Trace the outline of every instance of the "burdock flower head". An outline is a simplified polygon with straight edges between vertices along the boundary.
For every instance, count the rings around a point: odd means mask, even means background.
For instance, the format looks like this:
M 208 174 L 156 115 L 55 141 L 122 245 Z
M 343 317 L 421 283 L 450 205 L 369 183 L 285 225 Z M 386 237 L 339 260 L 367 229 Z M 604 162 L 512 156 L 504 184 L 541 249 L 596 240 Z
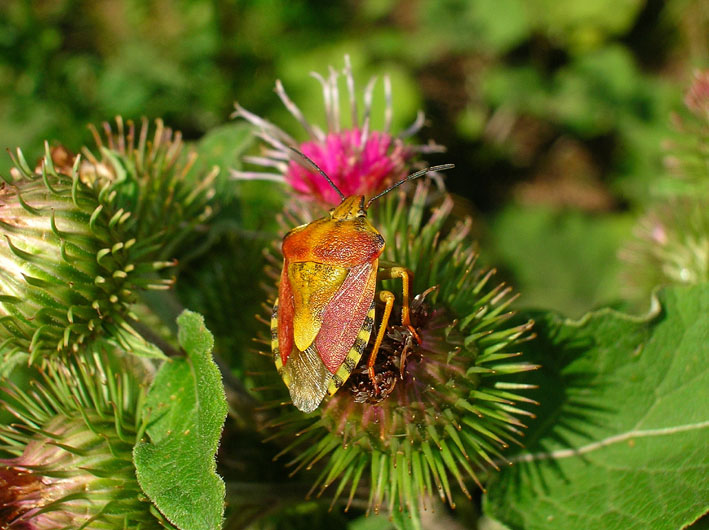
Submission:
M 518 443 L 525 426 L 520 418 L 533 415 L 521 405 L 535 402 L 524 394 L 532 387 L 518 375 L 537 366 L 517 360 L 519 344 L 531 337 L 532 321 L 515 321 L 509 307 L 514 298 L 511 288 L 493 282 L 494 271 L 476 267 L 477 255 L 470 237 L 471 219 L 455 223 L 450 217 L 454 201 L 446 196 L 431 208 L 430 180 L 418 182 L 412 199 L 405 191 L 390 194 L 370 210 L 371 221 L 387 243 L 380 259 L 406 268 L 413 273 L 410 326 L 402 325 L 403 299 L 397 297 L 372 371 L 367 364 L 385 307 L 382 301 L 375 305 L 371 340 L 364 344 L 360 364 L 346 367 L 351 374 L 344 384 L 312 413 L 304 414 L 291 405 L 285 388 L 274 368 L 266 371 L 265 406 L 275 417 L 268 425 L 272 439 L 283 444 L 282 455 L 290 454 L 293 472 L 312 468 L 321 470 L 310 492 L 320 494 L 332 485 L 333 504 L 341 495 L 351 500 L 367 488 L 370 509 L 407 510 L 414 517 L 421 505 L 430 506 L 434 496 L 453 505 L 453 482 L 469 497 L 469 480 L 481 487 L 485 472 L 505 462 L 503 451 L 511 443 Z M 376 288 L 401 293 L 401 280 L 393 279 Z
M 636 293 L 645 294 L 659 285 L 674 284 L 695 284 L 709 282 L 709 71 L 697 73 L 685 97 L 685 105 L 690 112 L 682 119 L 675 115 L 676 135 L 667 145 L 669 153 L 665 160 L 669 175 L 659 183 L 660 198 L 640 220 L 635 230 L 635 239 L 627 244 L 620 252 L 620 256 L 626 263 L 626 285 L 631 294 Z
M 66 364 L 50 361 L 45 364 L 41 378 L 28 394 L 4 381 L 0 395 L 1 405 L 15 417 L 14 423 L 0 427 L 0 450 L 11 457 L 0 460 L 0 527 L 8 529 L 35 530 L 52 530 L 60 528 L 85 528 L 90 529 L 135 528 L 147 529 L 170 527 L 147 500 L 138 483 L 132 459 L 132 451 L 141 429 L 141 410 L 146 390 L 133 374 L 136 366 L 125 358 L 109 357 L 102 353 L 94 356 L 79 355 Z
M 304 199 L 317 201 L 322 205 L 337 205 L 340 197 L 315 170 L 292 152 L 290 148 L 295 147 L 309 158 L 330 177 L 337 187 L 346 195 L 373 195 L 405 176 L 412 160 L 416 153 L 442 151 L 442 147 L 433 143 L 425 145 L 404 144 L 405 139 L 417 133 L 424 125 L 424 115 L 420 111 L 415 121 L 408 129 L 396 135 L 391 132 L 392 114 L 392 100 L 391 83 L 388 77 L 384 77 L 384 90 L 386 102 L 384 130 L 372 130 L 370 122 L 373 92 L 377 78 L 371 79 L 365 88 L 363 100 L 364 106 L 361 116 L 349 58 L 345 56 L 345 70 L 340 74 L 331 66 L 328 77 L 315 73 L 311 74 L 322 84 L 327 128 L 324 132 L 320 127 L 310 122 L 286 93 L 280 81 L 276 82 L 276 92 L 286 107 L 304 129 L 309 138 L 300 142 L 275 125 L 246 110 L 237 103 L 234 115 L 246 119 L 257 127 L 257 134 L 266 144 L 262 156 L 244 157 L 244 161 L 270 169 L 268 172 L 232 171 L 237 179 L 265 179 L 285 182 Z M 339 91 L 342 75 L 345 81 L 351 122 L 347 127 L 342 125 Z
M 5 372 L 19 360 L 35 360 L 55 352 L 75 352 L 97 336 L 109 336 L 126 350 L 146 355 L 159 355 L 157 351 L 133 330 L 131 308 L 141 289 L 168 289 L 173 280 L 159 276 L 158 271 L 174 264 L 174 249 L 209 212 L 208 202 L 212 177 L 190 183 L 188 177 L 192 158 L 180 156 L 181 140 L 158 121 L 154 135 L 149 139 L 147 121 L 136 135 L 132 122 L 125 129 L 122 120 L 118 119 L 118 134 L 113 134 L 107 124 L 104 140 L 97 134 L 97 156 L 86 150 L 85 157 L 75 156 L 63 148 L 49 149 L 37 168 L 31 169 L 19 149 L 15 157 L 16 166 L 0 185 L 0 355 Z
M 700 284 L 709 281 L 709 198 L 689 197 L 676 197 L 656 206 L 648 213 L 642 217 L 635 229 L 635 239 L 627 244 L 620 252 L 620 256 L 625 262 L 628 289 L 632 292 L 647 293 L 656 286 L 669 284 L 686 285 Z

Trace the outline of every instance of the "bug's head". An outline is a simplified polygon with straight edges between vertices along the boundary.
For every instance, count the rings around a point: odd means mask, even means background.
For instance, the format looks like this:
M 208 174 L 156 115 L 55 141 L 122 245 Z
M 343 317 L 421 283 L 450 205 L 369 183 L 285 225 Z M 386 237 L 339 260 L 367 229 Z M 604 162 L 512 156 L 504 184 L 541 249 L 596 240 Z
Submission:
M 351 220 L 360 217 L 366 217 L 365 201 L 365 197 L 361 195 L 355 195 L 344 198 L 340 204 L 329 212 L 332 219 L 337 220 Z

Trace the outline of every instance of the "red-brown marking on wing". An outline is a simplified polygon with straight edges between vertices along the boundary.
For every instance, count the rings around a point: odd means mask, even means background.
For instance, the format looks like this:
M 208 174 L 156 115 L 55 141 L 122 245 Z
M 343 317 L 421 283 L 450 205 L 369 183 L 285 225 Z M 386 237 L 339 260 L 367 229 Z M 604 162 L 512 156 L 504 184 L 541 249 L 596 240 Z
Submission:
M 287 263 L 284 259 L 284 263 L 280 279 L 279 287 L 278 328 L 278 343 L 281 359 L 284 366 L 292 350 L 294 341 L 293 334 L 293 324 L 294 306 L 293 297 L 290 284 L 287 273 Z
M 342 363 L 356 340 L 358 333 L 371 306 L 375 293 L 377 268 L 378 260 L 366 263 L 351 269 L 338 292 L 328 304 L 323 313 L 323 322 L 319 333 L 315 341 L 316 348 L 321 358 L 329 371 L 334 374 Z

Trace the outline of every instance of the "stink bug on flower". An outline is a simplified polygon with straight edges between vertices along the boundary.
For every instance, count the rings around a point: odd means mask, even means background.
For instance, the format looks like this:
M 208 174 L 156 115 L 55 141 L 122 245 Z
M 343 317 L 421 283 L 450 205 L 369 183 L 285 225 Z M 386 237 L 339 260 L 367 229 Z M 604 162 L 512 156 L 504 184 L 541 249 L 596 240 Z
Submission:
M 327 181 L 341 198 L 341 203 L 326 216 L 293 229 L 284 236 L 282 250 L 284 258 L 277 298 L 274 304 L 271 322 L 272 349 L 277 370 L 288 388 L 294 405 L 303 412 L 311 412 L 318 407 L 326 394 L 332 395 L 343 385 L 357 365 L 370 339 L 375 321 L 375 296 L 385 304 L 368 362 L 368 374 L 376 390 L 374 367 L 378 350 L 384 337 L 395 299 L 394 293 L 376 288 L 377 276 L 381 279 L 402 278 L 402 326 L 409 328 L 416 340 L 420 340 L 409 319 L 409 290 L 412 273 L 404 267 L 380 263 L 379 258 L 385 247 L 385 240 L 367 218 L 367 210 L 375 200 L 407 181 L 424 175 L 429 172 L 450 169 L 452 164 L 430 167 L 409 175 L 367 201 L 360 195 L 346 197 L 314 162 L 298 151 L 292 150 L 309 162 Z

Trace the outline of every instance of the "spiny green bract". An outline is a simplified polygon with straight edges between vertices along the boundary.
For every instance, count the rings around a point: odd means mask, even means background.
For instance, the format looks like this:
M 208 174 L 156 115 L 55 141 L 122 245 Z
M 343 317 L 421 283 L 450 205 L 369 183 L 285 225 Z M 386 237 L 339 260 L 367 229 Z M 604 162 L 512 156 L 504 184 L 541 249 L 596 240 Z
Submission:
M 18 362 L 27 359 L 31 362 L 56 352 L 75 352 L 98 336 L 105 336 L 127 350 L 140 355 L 160 356 L 160 352 L 140 337 L 133 329 L 130 309 L 141 289 L 168 289 L 173 281 L 160 277 L 159 271 L 174 264 L 176 246 L 193 232 L 196 224 L 207 218 L 211 211 L 208 204 L 212 191 L 213 173 L 199 181 L 189 173 L 196 156 L 182 157 L 180 138 L 158 121 L 153 139 L 149 142 L 147 121 L 143 123 L 137 138 L 133 124 L 125 132 L 122 120 L 118 119 L 118 134 L 113 134 L 108 126 L 105 140 L 96 133 L 101 159 L 85 149 L 87 159 L 72 156 L 65 148 L 46 149 L 45 157 L 36 169 L 31 169 L 19 149 L 15 158 L 16 167 L 0 186 L 0 351 L 6 373 Z
M 160 240 L 160 248 L 157 256 L 161 259 L 171 259 L 179 255 L 185 244 L 195 237 L 195 228 L 212 216 L 212 209 L 209 203 L 215 192 L 213 187 L 219 168 L 213 168 L 208 174 L 199 170 L 196 163 L 199 154 L 193 150 L 186 151 L 180 133 L 164 126 L 162 120 L 156 120 L 154 130 L 150 131 L 147 120 L 143 120 L 138 130 L 132 121 L 125 122 L 119 117 L 116 121 L 115 132 L 107 122 L 103 124 L 104 136 L 92 127 L 97 154 L 85 147 L 82 151 L 88 162 L 83 173 L 85 180 L 92 180 L 95 188 L 102 189 L 107 186 L 116 192 L 114 207 L 131 213 L 131 234 L 140 240 L 154 238 Z

